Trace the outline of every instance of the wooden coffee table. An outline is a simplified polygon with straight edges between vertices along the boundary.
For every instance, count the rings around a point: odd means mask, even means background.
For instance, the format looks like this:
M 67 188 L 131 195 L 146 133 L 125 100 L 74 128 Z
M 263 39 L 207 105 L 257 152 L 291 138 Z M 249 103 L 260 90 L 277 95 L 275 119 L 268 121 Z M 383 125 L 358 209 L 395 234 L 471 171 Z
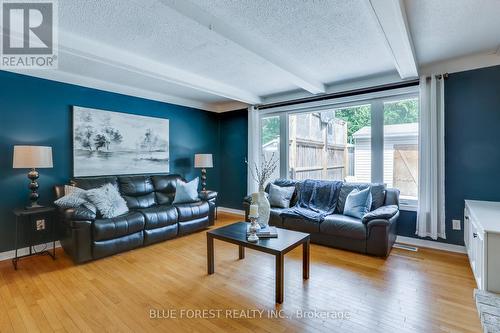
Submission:
M 303 247 L 303 279 L 308 279 L 309 275 L 310 257 L 309 253 L 310 245 L 310 238 L 309 234 L 300 232 L 277 228 L 278 232 L 278 238 L 259 239 L 257 243 L 248 242 L 246 234 L 248 223 L 244 222 L 239 222 L 211 230 L 207 232 L 207 254 L 208 274 L 214 274 L 214 239 L 216 239 L 235 244 L 239 246 L 239 259 L 245 259 L 245 247 L 255 250 L 275 255 L 276 261 L 276 303 L 282 303 L 284 291 L 284 255 L 300 245 Z

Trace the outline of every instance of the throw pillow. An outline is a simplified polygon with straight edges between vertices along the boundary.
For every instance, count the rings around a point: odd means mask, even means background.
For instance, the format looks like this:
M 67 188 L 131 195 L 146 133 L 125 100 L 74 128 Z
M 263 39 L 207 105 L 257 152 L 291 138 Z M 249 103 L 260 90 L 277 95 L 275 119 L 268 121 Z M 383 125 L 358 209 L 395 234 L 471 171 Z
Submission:
M 289 208 L 291 199 L 295 191 L 295 186 L 288 186 L 284 187 L 278 186 L 274 184 L 270 184 L 269 191 L 269 201 L 271 206 L 274 207 L 285 208 Z
M 366 213 L 370 211 L 370 209 L 372 202 L 372 197 L 371 192 L 369 187 L 362 190 L 354 189 L 349 193 L 346 199 L 343 215 L 355 217 L 361 219 Z
M 185 182 L 179 179 L 177 180 L 176 187 L 176 191 L 174 199 L 173 204 L 185 203 L 189 203 L 199 201 L 198 190 L 199 178 L 197 177 L 189 182 Z
M 107 218 L 112 218 L 126 213 L 129 211 L 125 201 L 121 196 L 116 187 L 109 183 L 97 188 L 86 191 L 87 197 L 90 202 L 96 206 L 102 217 Z
M 72 186 L 65 185 L 64 188 L 65 195 L 54 202 L 54 204 L 61 208 L 66 209 L 77 208 L 81 206 L 85 207 L 94 213 L 96 213 L 97 209 L 93 204 L 88 201 L 86 191 L 80 188 Z
M 345 182 L 342 186 L 340 192 L 338 200 L 336 210 L 339 214 L 343 214 L 346 199 L 348 194 L 354 189 L 362 190 L 369 187 L 372 195 L 372 205 L 370 211 L 378 208 L 384 205 L 385 197 L 385 185 L 377 183 L 359 183 Z

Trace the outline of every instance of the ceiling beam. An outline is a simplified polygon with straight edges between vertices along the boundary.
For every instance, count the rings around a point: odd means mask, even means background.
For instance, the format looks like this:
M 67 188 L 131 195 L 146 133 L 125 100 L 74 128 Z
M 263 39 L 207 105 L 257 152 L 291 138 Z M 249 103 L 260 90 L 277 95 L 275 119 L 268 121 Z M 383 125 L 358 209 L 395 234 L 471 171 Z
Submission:
M 385 40 L 386 44 L 395 64 L 397 71 L 402 79 L 418 78 L 418 68 L 415 55 L 414 48 L 408 23 L 404 2 L 404 0 L 366 0 L 377 21 Z
M 307 70 L 302 69 L 301 64 L 294 61 L 290 55 L 280 51 L 271 43 L 266 41 L 262 38 L 255 36 L 251 36 L 243 31 L 239 31 L 187 0 L 157 0 L 182 15 L 192 20 L 223 37 L 229 40 L 278 68 L 286 75 L 293 84 L 311 93 L 316 94 L 325 92 L 325 87 L 323 83 L 318 81 L 311 77 Z
M 60 52 L 84 58 L 89 60 L 129 71 L 186 87 L 206 93 L 250 104 L 257 104 L 261 102 L 261 98 L 251 93 L 215 80 L 211 79 L 152 60 L 115 47 L 60 30 L 59 33 L 59 43 L 58 47 Z

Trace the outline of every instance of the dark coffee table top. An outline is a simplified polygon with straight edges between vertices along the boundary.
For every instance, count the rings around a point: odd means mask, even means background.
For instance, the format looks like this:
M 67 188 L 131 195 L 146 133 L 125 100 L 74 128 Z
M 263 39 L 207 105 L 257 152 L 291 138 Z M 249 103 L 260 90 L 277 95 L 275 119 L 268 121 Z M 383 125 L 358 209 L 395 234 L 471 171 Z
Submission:
M 250 224 L 246 222 L 236 222 L 236 223 L 210 230 L 206 233 L 214 238 L 250 248 L 260 251 L 272 254 L 284 254 L 301 244 L 309 240 L 310 236 L 306 233 L 277 228 L 278 236 L 277 238 L 261 238 L 255 243 L 247 241 L 247 226 Z

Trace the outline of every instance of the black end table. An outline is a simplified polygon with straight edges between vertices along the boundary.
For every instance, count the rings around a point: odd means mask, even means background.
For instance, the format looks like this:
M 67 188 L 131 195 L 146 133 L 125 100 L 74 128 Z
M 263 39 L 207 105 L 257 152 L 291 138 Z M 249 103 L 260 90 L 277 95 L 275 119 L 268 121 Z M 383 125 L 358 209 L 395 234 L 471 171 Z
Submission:
M 303 279 L 309 279 L 310 253 L 310 234 L 278 228 L 278 238 L 261 238 L 255 243 L 247 241 L 247 227 L 250 223 L 242 222 L 238 222 L 223 227 L 211 230 L 207 232 L 207 263 L 209 275 L 214 273 L 214 239 L 216 239 L 235 244 L 239 246 L 239 259 L 244 259 L 245 253 L 245 247 L 274 255 L 276 259 L 276 303 L 282 303 L 284 295 L 284 255 L 300 245 L 303 247 Z
M 15 216 L 15 256 L 12 260 L 13 265 L 15 270 L 17 270 L 17 264 L 20 259 L 35 255 L 49 255 L 55 261 L 55 238 L 56 222 L 55 218 L 56 208 L 49 206 L 48 207 L 32 208 L 33 209 L 23 208 L 15 209 L 13 212 Z M 37 226 L 33 223 L 38 219 L 45 219 L 47 227 L 47 221 L 51 225 L 52 245 L 52 252 L 45 250 L 38 252 L 34 251 L 33 238 L 33 233 Z M 28 238 L 29 246 L 29 254 L 18 256 L 19 223 L 26 221 L 29 221 L 30 225 Z

